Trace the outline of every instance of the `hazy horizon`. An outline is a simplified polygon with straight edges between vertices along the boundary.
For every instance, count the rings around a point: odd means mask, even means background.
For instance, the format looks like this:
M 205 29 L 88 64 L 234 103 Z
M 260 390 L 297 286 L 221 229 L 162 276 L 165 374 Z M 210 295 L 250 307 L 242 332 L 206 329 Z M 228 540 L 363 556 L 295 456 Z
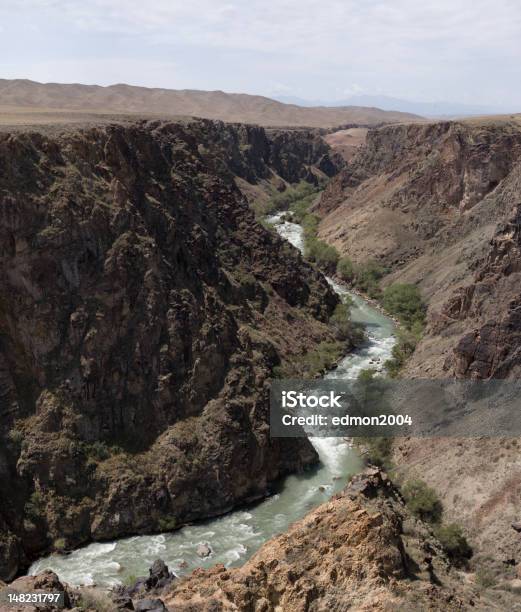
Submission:
M 146 5 L 134 0 L 86 0 L 80 4 L 57 0 L 6 0 L 0 7 L 0 46 L 4 55 L 0 78 L 23 78 L 43 82 L 96 84 L 104 86 L 118 83 L 157 88 L 213 90 L 262 95 L 273 98 L 290 97 L 306 100 L 344 101 L 352 96 L 384 96 L 422 103 L 447 102 L 521 111 L 521 85 L 519 59 L 521 52 L 521 5 L 511 0 L 499 0 L 492 6 L 483 0 L 464 0 L 456 4 L 447 0 L 427 1 L 420 6 L 412 0 L 376 1 L 331 0 L 326 6 L 316 0 L 252 1 L 246 6 L 233 1 L 216 3 L 209 0 L 194 0 L 189 6 L 176 0 L 157 0 Z

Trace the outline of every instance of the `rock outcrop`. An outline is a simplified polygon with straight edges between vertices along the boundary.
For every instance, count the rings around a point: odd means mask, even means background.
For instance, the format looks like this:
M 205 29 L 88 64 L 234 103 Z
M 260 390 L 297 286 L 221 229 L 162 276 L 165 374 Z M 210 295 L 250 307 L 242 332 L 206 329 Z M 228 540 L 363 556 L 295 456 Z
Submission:
M 269 541 L 242 568 L 228 569 L 221 565 L 208 570 L 198 569 L 189 576 L 174 582 L 162 599 L 170 610 L 195 612 L 211 610 L 283 612 L 343 610 L 371 611 L 398 610 L 484 610 L 503 609 L 504 603 L 484 596 L 450 565 L 438 541 L 424 524 L 410 515 L 397 490 L 384 473 L 371 469 L 352 480 L 346 489 L 293 525 L 288 532 Z
M 54 572 L 47 570 L 36 576 L 23 576 L 12 582 L 9 586 L 0 584 L 0 612 L 56 612 L 62 609 L 74 609 L 77 598 L 73 595 L 73 591 L 69 586 L 62 583 Z M 19 595 L 33 594 L 41 596 L 48 594 L 60 596 L 61 600 L 55 604 L 44 599 L 40 603 L 33 605 L 29 602 L 25 603 L 21 602 L 9 601 L 8 593 Z
M 338 300 L 323 278 L 304 262 L 296 250 L 257 224 L 235 180 L 256 182 L 270 176 L 283 181 L 301 180 L 328 157 L 327 147 L 308 131 L 269 135 L 260 128 L 201 121 L 177 123 L 143 121 L 53 134 L 16 132 L 0 134 L 0 464 L 0 578 L 10 579 L 41 552 L 129 534 L 168 530 L 195 519 L 224 513 L 235 505 L 265 496 L 274 480 L 316 461 L 316 453 L 306 440 L 269 440 L 267 382 L 274 366 L 308 350 L 314 343 L 332 339 L 327 322 Z
M 332 610 L 415 612 L 419 610 L 497 610 L 516 609 L 517 595 L 504 591 L 487 592 L 476 580 L 476 576 L 452 565 L 430 527 L 410 513 L 400 493 L 386 473 L 376 468 L 368 468 L 349 482 L 344 490 L 297 522 L 285 533 L 270 540 L 242 567 L 232 569 L 217 565 L 209 569 L 197 569 L 183 579 L 172 576 L 164 562 L 157 559 L 146 578 L 140 578 L 130 587 L 121 586 L 104 593 L 93 587 L 74 588 L 59 584 L 55 575 L 50 572 L 17 580 L 11 587 L 48 585 L 48 589 L 61 590 L 67 594 L 67 609 L 80 605 L 82 610 L 168 610 L 179 612 L 235 611 L 240 612 L 324 612 Z
M 425 334 L 402 373 L 402 377 L 517 378 L 521 375 L 521 129 L 518 117 L 386 127 L 369 131 L 366 146 L 329 185 L 318 208 L 323 217 L 320 234 L 357 262 L 378 259 L 391 270 L 383 283 L 406 282 L 417 284 L 429 306 Z M 521 540 L 509 527 L 516 519 L 520 496 L 521 468 L 516 440 L 404 440 L 395 457 L 405 474 L 426 479 L 440 493 L 449 518 L 462 522 L 470 532 L 474 546 L 508 574 L 514 565 L 521 567 Z

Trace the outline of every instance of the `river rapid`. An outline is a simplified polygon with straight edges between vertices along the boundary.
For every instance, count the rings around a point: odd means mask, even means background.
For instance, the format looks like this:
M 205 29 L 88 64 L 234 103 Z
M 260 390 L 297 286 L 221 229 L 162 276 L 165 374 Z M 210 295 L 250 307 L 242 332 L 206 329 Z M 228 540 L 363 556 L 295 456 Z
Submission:
M 339 438 L 314 438 L 310 440 L 320 456 L 320 465 L 307 473 L 287 477 L 274 494 L 256 505 L 231 512 L 223 516 L 185 527 L 172 533 L 131 537 L 107 543 L 94 543 L 65 555 L 55 554 L 37 561 L 31 567 L 29 573 L 36 574 L 45 569 L 52 569 L 63 580 L 72 585 L 96 585 L 108 587 L 127 581 L 132 577 L 146 575 L 154 560 L 161 557 L 178 576 L 189 573 L 196 567 L 209 567 L 219 562 L 229 567 L 243 564 L 268 539 L 287 530 L 289 526 L 345 486 L 346 479 L 362 469 L 362 461 L 349 444 Z M 353 321 L 361 323 L 366 330 L 367 340 L 364 346 L 349 354 L 325 378 L 356 378 L 361 370 L 367 368 L 383 369 L 383 361 L 390 357 L 395 340 L 393 322 L 358 296 L 349 292 L 329 277 L 328 282 L 339 295 L 349 295 L 353 301 L 351 313 Z M 302 252 L 304 247 L 302 230 L 299 225 L 285 221 L 283 212 L 268 218 L 279 234 Z M 208 544 L 213 552 L 209 557 L 202 559 L 196 553 L 199 544 Z

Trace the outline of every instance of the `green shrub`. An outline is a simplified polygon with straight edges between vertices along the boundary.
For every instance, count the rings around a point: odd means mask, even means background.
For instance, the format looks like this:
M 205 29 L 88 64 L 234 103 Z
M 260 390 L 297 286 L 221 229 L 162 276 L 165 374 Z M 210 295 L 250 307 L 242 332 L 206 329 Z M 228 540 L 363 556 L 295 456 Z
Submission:
M 161 531 L 171 531 L 175 529 L 177 525 L 177 519 L 174 517 L 165 517 L 159 519 L 158 524 Z
M 379 436 L 378 437 L 361 436 L 353 438 L 355 445 L 364 450 L 364 457 L 369 464 L 377 466 L 390 471 L 393 467 L 391 458 L 392 456 L 392 449 L 393 443 L 392 438 Z
M 25 503 L 24 511 L 25 509 L 25 514 L 32 522 L 37 521 L 41 517 L 44 504 L 44 498 L 42 494 L 38 491 L 34 491 L 31 495 L 29 501 Z
M 423 325 L 425 317 L 425 304 L 423 303 L 419 289 L 414 285 L 397 283 L 386 287 L 383 293 L 382 299 L 382 303 L 385 309 L 390 313 L 396 316 L 403 325 L 409 329 L 415 324 Z
M 54 539 L 53 545 L 54 549 L 58 551 L 62 551 L 66 549 L 66 542 L 64 538 L 59 538 L 55 540 Z
M 276 193 L 266 200 L 259 200 L 250 204 L 257 218 L 261 219 L 266 216 L 276 212 L 290 209 L 294 212 L 300 208 L 307 209 L 315 197 L 320 188 L 305 181 L 302 181 L 293 187 L 287 187 L 282 193 Z
M 13 428 L 13 429 L 9 431 L 8 437 L 11 442 L 16 446 L 20 446 L 23 440 L 23 433 L 20 429 Z
M 138 576 L 134 574 L 130 574 L 124 578 L 123 583 L 126 586 L 130 587 L 134 587 L 138 579 Z
M 286 378 L 310 378 L 329 369 L 331 369 L 344 353 L 345 346 L 344 342 L 329 342 L 323 341 L 313 349 L 298 357 L 294 357 L 289 363 L 277 365 L 272 368 L 272 377 L 277 379 Z
M 351 328 L 351 324 L 350 309 L 349 305 L 342 303 L 338 303 L 333 313 L 330 318 L 330 323 L 335 329 L 337 333 L 338 337 L 343 338 L 347 337 Z
M 340 258 L 338 262 L 336 271 L 338 276 L 343 280 L 347 282 L 353 282 L 355 275 L 355 268 L 353 262 L 346 256 Z
M 376 370 L 369 368 L 361 371 L 358 376 L 354 388 L 355 394 L 358 400 L 361 411 L 364 416 L 374 416 L 390 412 L 388 403 L 383 392 L 387 385 L 386 380 L 378 376 Z M 391 461 L 393 441 L 391 437 L 375 436 L 358 436 L 354 438 L 354 443 L 364 451 L 365 460 L 370 464 L 378 466 L 388 470 L 392 469 L 393 465 Z
M 262 225 L 265 229 L 271 233 L 275 234 L 276 232 L 274 225 L 265 219 L 260 217 L 259 221 L 260 225 Z
M 435 530 L 435 534 L 442 545 L 447 555 L 456 562 L 460 562 L 469 559 L 472 555 L 472 550 L 466 539 L 460 526 L 456 524 L 452 523 L 451 524 L 443 525 L 439 527 Z
M 422 480 L 417 479 L 406 482 L 402 489 L 402 493 L 411 512 L 424 521 L 432 523 L 440 523 L 443 510 L 442 504 L 435 491 L 431 488 Z
M 286 377 L 287 371 L 285 367 L 281 364 L 274 366 L 272 369 L 272 378 L 277 379 L 282 379 Z
M 384 363 L 384 365 L 390 377 L 394 378 L 398 375 L 406 360 L 411 356 L 415 349 L 418 339 L 418 335 L 412 331 L 404 330 L 397 330 L 397 341 L 392 349 L 392 357 Z
M 81 443 L 81 447 L 85 455 L 90 459 L 96 461 L 104 461 L 114 455 L 120 454 L 124 452 L 122 448 L 116 445 L 109 445 L 104 441 L 96 441 L 92 443 Z
M 324 371 L 332 368 L 333 366 L 343 354 L 344 345 L 340 342 L 329 342 L 323 341 L 317 345 L 314 349 L 303 355 L 299 361 L 295 365 L 299 375 L 306 379 Z
M 105 442 L 101 441 L 97 441 L 88 446 L 89 455 L 94 458 L 100 460 L 104 460 L 108 459 L 111 455 L 110 450 Z
M 102 591 L 95 588 L 88 587 L 84 587 L 79 590 L 79 595 L 77 605 L 79 609 L 88 612 L 112 612 L 114 609 L 114 603 L 108 592 Z
M 309 214 L 309 208 L 318 194 L 314 193 L 311 195 L 303 198 L 291 204 L 289 208 L 292 214 L 293 221 L 297 223 L 301 223 L 307 214 Z
M 317 193 L 318 189 L 316 186 L 305 181 L 301 181 L 296 186 L 288 187 L 282 192 L 275 195 L 270 199 L 274 204 L 276 210 L 284 210 L 294 203 Z
M 375 261 L 371 260 L 363 264 L 355 266 L 354 282 L 356 286 L 370 297 L 374 299 L 379 299 L 381 296 L 381 290 L 379 286 L 379 281 L 386 274 L 386 269 Z
M 311 261 L 315 262 L 318 266 L 327 270 L 334 270 L 338 260 L 338 253 L 334 247 L 321 240 L 314 238 L 307 238 L 305 245 L 305 256 Z
M 303 230 L 305 240 L 316 239 L 317 230 L 318 232 L 319 219 L 316 215 L 309 213 L 302 218 L 301 223 Z
M 365 338 L 365 334 L 363 325 L 356 323 L 352 323 L 350 311 L 353 301 L 346 295 L 346 299 L 341 303 L 337 305 L 329 321 L 335 332 L 336 337 L 341 340 L 348 340 L 353 344 L 357 345 L 363 342 Z

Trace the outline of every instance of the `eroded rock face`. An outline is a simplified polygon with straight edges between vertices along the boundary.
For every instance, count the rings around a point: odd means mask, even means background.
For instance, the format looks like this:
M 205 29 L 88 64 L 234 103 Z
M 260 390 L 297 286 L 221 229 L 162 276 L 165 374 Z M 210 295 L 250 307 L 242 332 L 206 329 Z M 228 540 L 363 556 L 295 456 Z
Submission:
M 300 354 L 314 343 L 332 338 L 326 323 L 338 300 L 321 276 L 304 263 L 297 251 L 258 225 L 234 182 L 236 175 L 254 181 L 273 171 L 272 160 L 284 180 L 301 178 L 328 152 L 298 133 L 304 153 L 300 166 L 283 154 L 287 141 L 275 145 L 262 129 L 196 120 L 185 124 L 153 122 L 81 130 L 53 137 L 34 133 L 0 134 L 0 426 L 2 434 L 0 453 L 0 577 L 9 578 L 42 550 L 75 546 L 86 541 L 173 528 L 187 521 L 224 512 L 237 503 L 262 497 L 276 478 L 314 462 L 317 456 L 308 441 L 269 440 L 266 381 L 282 357 Z
M 366 144 L 352 161 L 328 186 L 316 210 L 324 216 L 319 233 L 358 263 L 376 258 L 392 270 L 385 282 L 412 282 L 419 285 L 429 305 L 427 335 L 407 367 L 408 375 L 451 376 L 481 378 L 519 376 L 521 363 L 518 351 L 518 297 L 521 286 L 520 216 L 521 170 L 521 129 L 518 121 L 476 122 L 437 122 L 432 124 L 391 126 L 369 131 Z
M 450 566 L 439 544 L 427 527 L 409 514 L 398 492 L 385 475 L 377 470 L 369 470 L 353 480 L 344 491 L 293 525 L 288 532 L 267 542 L 242 568 L 227 569 L 220 564 L 209 570 L 195 570 L 191 575 L 172 584 L 170 592 L 162 596 L 168 608 L 175 611 L 238 610 L 286 611 L 369 610 L 442 610 L 493 609 L 494 603 L 481 599 Z
M 377 258 L 392 270 L 383 283 L 404 282 L 417 284 L 429 306 L 425 334 L 403 371 L 402 377 L 517 378 L 521 375 L 521 134 L 519 116 L 503 120 L 444 122 L 412 126 L 393 126 L 369 131 L 366 148 L 329 184 L 320 206 L 323 216 L 321 236 L 358 262 Z M 477 554 L 492 560 L 498 572 L 512 578 L 512 566 L 521 566 L 521 539 L 509 526 L 516 521 L 521 493 L 521 466 L 517 439 L 451 439 L 407 440 L 395 448 L 395 462 L 402 467 L 404 478 L 421 477 L 439 492 L 448 519 L 464 524 Z
M 93 587 L 72 588 L 59 582 L 55 574 L 48 571 L 37 576 L 18 579 L 11 587 L 48 592 L 65 591 L 65 609 L 100 610 L 164 610 L 192 612 L 220 611 L 307 612 L 338 610 L 415 612 L 419 610 L 499 610 L 514 609 L 518 598 L 514 592 L 496 591 L 487 593 L 475 583 L 475 576 L 451 565 L 431 528 L 413 516 L 404 504 L 399 491 L 384 472 L 376 468 L 368 468 L 349 482 L 346 489 L 293 525 L 288 532 L 269 541 L 242 567 L 231 569 L 218 565 L 206 570 L 198 569 L 182 579 L 173 576 L 163 561 L 157 560 L 150 569 L 148 578 L 138 578 L 135 584 L 105 592 Z M 0 593 L 7 587 L 0 583 Z M 50 606 L 47 612 L 53 612 L 57 609 Z
M 75 598 L 70 588 L 65 584 L 61 582 L 56 574 L 49 569 L 35 576 L 28 576 L 20 577 L 9 585 L 2 585 L 0 582 L 0 612 L 56 612 L 62 609 L 69 609 L 74 608 Z M 7 592 L 22 594 L 33 593 L 42 595 L 47 594 L 62 594 L 61 602 L 55 605 L 52 603 L 46 602 L 36 605 L 32 605 L 29 603 L 10 603 L 7 597 Z

